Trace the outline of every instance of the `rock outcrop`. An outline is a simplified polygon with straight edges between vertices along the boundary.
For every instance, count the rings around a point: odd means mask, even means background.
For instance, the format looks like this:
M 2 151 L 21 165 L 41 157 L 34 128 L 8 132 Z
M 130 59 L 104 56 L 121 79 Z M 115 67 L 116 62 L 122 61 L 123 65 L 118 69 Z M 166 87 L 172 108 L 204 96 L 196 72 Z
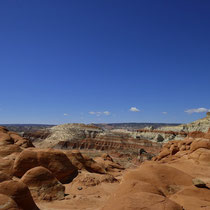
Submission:
M 165 142 L 163 143 L 173 140 L 181 140 L 185 138 L 189 133 L 195 132 L 207 132 L 210 127 L 210 117 L 208 112 L 206 116 L 206 117 L 193 122 L 188 124 L 183 124 L 176 126 L 167 126 L 161 127 L 157 129 L 147 129 L 149 128 L 139 129 L 137 130 L 131 134 L 134 138 L 140 139 L 144 139 L 149 140 L 155 142 Z
M 20 178 L 30 169 L 38 166 L 42 166 L 46 168 L 51 171 L 56 178 L 62 183 L 70 182 L 77 174 L 77 170 L 76 168 L 71 162 L 65 154 L 61 151 L 50 149 L 25 149 L 19 154 L 15 160 L 13 170 L 13 175 L 18 177 Z
M 191 156 L 195 156 L 196 153 L 200 153 L 198 152 L 201 151 L 204 153 L 201 156 L 208 154 L 210 149 L 210 128 L 209 131 L 206 133 L 200 132 L 193 132 L 188 134 L 188 138 L 187 136 L 184 140 L 176 141 L 171 141 L 163 145 L 163 147 L 161 151 L 158 156 L 155 157 L 154 160 L 161 161 L 175 160 L 176 159 L 184 156 L 188 156 L 189 159 Z M 203 150 L 199 150 L 201 149 L 205 149 L 205 151 Z
M 170 141 L 164 145 L 160 154 L 152 159 L 155 161 L 149 161 L 145 162 L 139 167 L 137 169 L 131 170 L 124 174 L 122 181 L 116 192 L 114 192 L 103 209 L 116 209 L 120 210 L 127 209 L 173 209 L 182 209 L 191 210 L 210 209 L 210 192 L 209 188 L 210 184 L 210 180 L 209 176 L 210 172 L 210 137 L 209 139 L 210 130 L 206 133 L 198 132 L 189 134 L 188 137 L 183 140 L 177 141 Z
M 118 172 L 124 170 L 124 168 L 119 164 L 114 162 L 113 160 L 108 154 L 104 153 L 101 157 L 97 157 L 93 159 L 103 168 L 105 168 L 106 172 Z
M 10 180 L 11 179 L 11 175 L 10 177 L 9 175 L 2 172 L 0 172 L 0 182 L 7 181 L 5 180 Z
M 43 147 L 48 148 L 53 147 L 59 143 L 60 141 L 64 142 L 67 141 L 71 142 L 72 141 L 76 141 L 81 140 L 87 138 L 93 138 L 99 133 L 103 132 L 103 130 L 102 129 L 92 125 L 78 124 L 74 123 L 72 124 L 66 124 L 55 126 L 49 129 L 49 133 L 47 137 L 47 138 L 44 139 L 44 143 L 43 145 L 43 141 L 37 143 L 36 145 L 39 147 Z
M 55 177 L 52 173 L 52 172 L 47 169 L 43 167 L 39 166 L 31 169 L 27 171 L 21 179 L 21 181 L 27 185 L 34 199 L 45 200 L 51 201 L 52 200 L 59 200 L 64 199 L 65 189 L 65 188 Z
M 166 142 L 172 140 L 178 140 L 182 139 L 186 137 L 188 133 L 183 131 L 177 132 L 178 131 L 169 130 L 171 131 L 158 130 L 154 130 L 140 129 L 135 132 L 132 133 L 132 136 L 138 139 L 144 139 L 149 140 L 155 142 Z M 176 128 L 174 125 L 171 129 Z
M 187 133 L 196 131 L 207 132 L 210 127 L 210 122 L 209 111 L 206 115 L 206 117 L 195 121 L 191 123 L 185 124 L 180 125 L 172 127 L 170 126 L 165 127 L 161 128 L 161 130 L 166 131 L 170 131 L 183 132 L 187 132 Z
M 87 171 L 96 173 L 105 174 L 106 172 L 105 168 L 100 166 L 96 161 L 89 157 L 83 155 L 77 150 L 68 150 L 64 151 L 67 156 L 75 167 L 79 170 L 87 170 Z
M 20 209 L 14 200 L 7 196 L 8 195 L 0 194 L 0 209 L 3 210 L 20 210 Z
M 39 209 L 35 203 L 28 188 L 24 183 L 20 181 L 9 180 L 0 183 L 0 194 L 3 194 L 11 198 L 12 199 L 7 200 L 12 204 L 10 205 L 15 206 L 13 202 L 10 200 L 13 199 L 17 205 L 19 209 L 28 210 L 37 210 Z
M 83 172 L 76 177 L 72 183 L 71 187 L 75 188 L 75 190 L 82 187 L 83 188 L 91 187 L 96 186 L 102 183 L 111 183 L 118 182 L 118 181 L 113 175 L 107 174 L 103 174 L 89 173 Z
M 0 126 L 0 172 L 2 172 L 10 176 L 12 173 L 13 164 L 16 157 L 23 149 L 31 147 L 31 148 L 34 147 L 31 141 L 22 137 L 17 134 L 13 132 L 8 131 L 6 128 Z

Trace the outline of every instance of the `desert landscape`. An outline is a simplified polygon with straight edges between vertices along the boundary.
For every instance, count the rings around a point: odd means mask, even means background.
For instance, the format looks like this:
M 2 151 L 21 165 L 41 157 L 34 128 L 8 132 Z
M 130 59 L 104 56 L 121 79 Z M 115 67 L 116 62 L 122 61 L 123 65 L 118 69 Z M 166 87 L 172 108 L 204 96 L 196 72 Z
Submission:
M 146 209 L 189 210 L 210 209 L 210 117 L 208 112 L 206 117 L 197 121 L 188 124 L 169 127 L 161 127 L 157 129 L 147 128 L 130 131 L 123 129 L 111 129 L 107 130 L 94 125 L 76 124 L 67 124 L 38 129 L 17 133 L 9 130 L 5 127 L 0 127 L 0 209 L 5 210 L 37 210 L 87 209 L 102 210 Z
M 210 46 L 210 0 L 61 0 L 0 0 L 0 210 L 210 210 Z

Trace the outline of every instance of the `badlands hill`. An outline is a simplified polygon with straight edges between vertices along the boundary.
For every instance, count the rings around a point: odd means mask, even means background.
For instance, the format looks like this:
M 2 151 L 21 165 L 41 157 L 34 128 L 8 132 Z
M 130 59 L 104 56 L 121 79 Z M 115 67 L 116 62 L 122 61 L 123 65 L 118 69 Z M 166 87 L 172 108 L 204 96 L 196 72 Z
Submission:
M 207 113 L 205 118 L 201 119 L 198 120 L 188 124 L 183 124 L 175 126 L 166 126 L 155 129 L 153 127 L 149 128 L 139 129 L 132 133 L 132 136 L 136 138 L 143 139 L 145 139 L 158 142 L 166 142 L 172 140 L 177 140 L 184 139 L 190 132 L 199 131 L 203 132 L 207 132 L 210 126 L 210 114 L 208 113 Z
M 124 129 L 132 131 L 139 129 L 142 129 L 146 127 L 154 127 L 152 128 L 157 129 L 161 127 L 172 126 L 172 127 L 175 126 L 180 125 L 176 123 L 109 123 L 107 124 L 94 124 L 94 125 L 103 129 L 111 130 L 114 129 Z
M 150 154 L 151 154 L 149 158 L 156 154 L 160 151 L 161 145 L 158 143 L 143 139 L 140 140 L 131 136 L 131 133 L 124 130 L 119 130 L 119 129 L 111 131 L 100 128 L 94 125 L 76 124 L 64 124 L 62 125 L 55 126 L 47 130 L 47 136 L 46 133 L 46 129 L 37 139 L 37 133 L 32 133 L 26 137 L 30 138 L 35 146 L 41 148 L 51 148 L 67 150 L 72 149 L 79 149 L 85 151 L 93 151 L 94 154 L 96 150 L 97 151 L 103 151 L 116 154 L 118 156 L 133 156 L 137 157 L 140 149 L 142 149 Z
M 210 112 L 207 113 L 205 118 L 201 119 L 198 120 L 188 124 L 184 124 L 173 127 L 169 126 L 163 127 L 160 129 L 166 131 L 170 131 L 172 130 L 178 132 L 186 132 L 190 133 L 188 132 L 198 131 L 207 132 L 210 126 Z
M 89 150 L 94 149 L 98 150 L 107 151 L 113 150 L 117 151 L 121 150 L 121 151 L 137 153 L 139 149 L 146 149 L 147 152 L 148 148 L 160 148 L 162 143 L 172 140 L 180 140 L 186 138 L 189 133 L 194 131 L 198 131 L 207 132 L 210 125 L 210 118 L 207 114 L 207 117 L 188 124 L 184 124 L 176 126 L 166 126 L 155 129 L 152 127 L 147 127 L 133 131 L 125 129 L 104 129 L 93 124 L 89 125 L 81 124 L 66 124 L 55 126 L 45 129 L 29 132 L 25 132 L 24 135 L 27 138 L 31 139 L 36 146 L 44 148 L 72 149 L 87 149 Z M 160 152 L 157 149 L 156 152 Z

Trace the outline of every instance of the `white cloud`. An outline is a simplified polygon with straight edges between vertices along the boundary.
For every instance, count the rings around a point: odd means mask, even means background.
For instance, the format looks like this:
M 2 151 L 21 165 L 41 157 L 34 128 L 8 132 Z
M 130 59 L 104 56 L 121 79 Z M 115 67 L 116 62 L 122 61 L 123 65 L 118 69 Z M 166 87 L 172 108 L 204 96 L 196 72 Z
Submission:
M 110 115 L 110 113 L 111 112 L 107 111 L 102 112 L 106 115 Z
M 139 109 L 135 107 L 131 107 L 129 110 L 129 111 L 134 112 L 139 112 L 140 110 Z
M 109 111 L 105 111 L 101 112 L 90 111 L 89 114 L 98 116 L 98 117 L 102 115 L 107 115 L 107 116 L 111 114 Z
M 96 112 L 90 111 L 89 114 L 94 115 L 95 113 Z
M 163 112 L 161 113 L 166 115 L 167 113 L 168 112 Z
M 70 114 L 65 113 L 62 115 L 67 116 Z
M 204 108 L 196 108 L 194 109 L 189 109 L 185 111 L 185 112 L 189 114 L 196 113 L 210 112 L 210 109 Z

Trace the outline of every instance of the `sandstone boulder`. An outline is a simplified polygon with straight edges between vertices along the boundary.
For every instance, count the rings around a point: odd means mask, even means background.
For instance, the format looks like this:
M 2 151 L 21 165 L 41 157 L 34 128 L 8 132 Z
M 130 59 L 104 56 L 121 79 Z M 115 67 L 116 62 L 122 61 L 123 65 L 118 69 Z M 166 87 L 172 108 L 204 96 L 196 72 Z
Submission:
M 170 155 L 170 150 L 166 148 L 163 148 L 163 149 L 158 155 L 156 158 L 157 160 L 161 160 L 161 159 L 166 157 Z
M 13 144 L 9 144 L 9 145 L 0 146 L 0 157 L 5 157 L 14 153 L 16 154 L 21 152 L 23 150 L 17 145 Z
M 8 132 L 10 133 L 10 137 L 13 139 L 15 144 L 23 148 L 34 147 L 31 141 L 22 137 L 19 135 L 13 132 Z
M 11 179 L 11 175 L 10 177 L 9 175 L 2 172 L 0 172 L 0 183 L 4 181 L 9 180 Z
M 106 172 L 119 172 L 125 169 L 119 164 L 114 162 L 112 158 L 107 154 L 105 153 L 104 155 L 103 153 L 101 157 L 97 157 L 93 159 L 100 165 L 100 166 L 106 170 Z
M 15 144 L 23 148 L 34 147 L 31 141 L 22 137 L 16 133 L 14 132 L 9 131 L 3 127 L 1 127 L 0 130 L 0 146 L 11 145 L 11 144 Z
M 8 133 L 6 133 L 2 132 L 2 134 L 0 131 L 0 146 L 2 146 L 10 144 L 14 144 L 14 139 L 12 139 Z
M 71 162 L 68 158 L 62 151 L 50 149 L 25 149 L 18 155 L 14 163 L 13 172 L 14 175 L 20 178 L 21 177 L 30 169 L 38 166 L 42 166 L 46 168 L 51 171 L 56 178 L 62 183 L 66 183 L 71 181 L 77 174 L 77 169 Z
M 0 194 L 0 210 L 20 210 L 14 200 L 7 196 L 8 195 Z
M 11 174 L 12 176 L 13 166 L 14 160 L 2 158 L 0 156 L 0 172 L 1 172 L 10 176 Z
M 14 200 L 20 209 L 27 210 L 38 210 L 38 208 L 33 200 L 33 199 L 28 188 L 23 182 L 19 181 L 9 180 L 10 181 L 5 181 L 0 183 L 0 194 L 3 194 L 8 196 Z
M 130 180 L 134 180 L 149 183 L 155 187 L 166 196 L 169 195 L 173 194 L 184 187 L 185 186 L 191 186 L 192 184 L 192 177 L 189 175 L 175 168 L 168 165 L 158 164 L 149 163 L 147 164 L 143 164 L 138 168 L 127 173 L 123 176 L 123 181 Z
M 21 179 L 21 181 L 27 185 L 34 199 L 45 200 L 51 201 L 52 200 L 57 200 L 64 199 L 65 189 L 65 188 L 54 176 L 49 170 L 45 168 L 40 166 L 41 167 L 36 167 L 31 169 L 27 171 Z
M 194 140 L 192 143 L 190 147 L 190 151 L 192 152 L 200 148 L 210 149 L 210 139 L 197 139 L 199 140 Z
M 0 133 L 7 133 L 8 131 L 8 129 L 4 128 L 6 127 L 0 126 Z
M 93 159 L 83 155 L 77 150 L 69 151 L 70 150 L 66 151 L 65 152 L 65 153 L 75 167 L 80 170 L 86 170 L 90 172 L 99 173 L 101 174 L 106 173 L 105 169 L 103 168 L 93 160 Z
M 118 182 L 118 180 L 113 176 L 109 174 L 102 174 L 92 173 L 84 172 L 80 174 L 73 180 L 72 185 L 74 188 L 78 188 L 79 186 L 84 188 L 89 187 L 95 186 L 100 184 L 103 183 L 111 183 Z

